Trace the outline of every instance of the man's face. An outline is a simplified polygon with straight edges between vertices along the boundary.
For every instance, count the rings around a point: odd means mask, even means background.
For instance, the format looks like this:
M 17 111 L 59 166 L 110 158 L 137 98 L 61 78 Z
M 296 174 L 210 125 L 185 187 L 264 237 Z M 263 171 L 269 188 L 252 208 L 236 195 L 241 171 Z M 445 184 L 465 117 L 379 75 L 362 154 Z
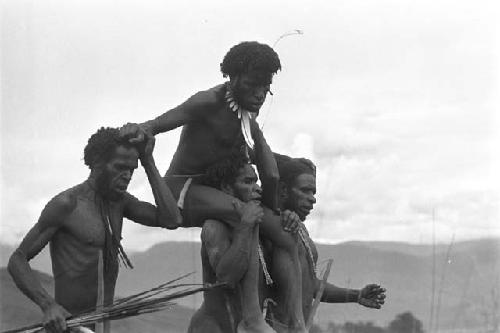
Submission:
M 225 191 L 229 194 L 239 199 L 244 202 L 248 202 L 253 200 L 260 201 L 261 199 L 262 191 L 260 187 L 257 183 L 258 178 L 253 168 L 250 164 L 246 164 L 240 169 L 236 178 L 234 184 L 225 186 Z
M 288 197 L 285 203 L 285 208 L 295 212 L 299 217 L 303 222 L 309 214 L 313 208 L 313 206 L 316 202 L 315 196 L 316 192 L 316 180 L 315 176 L 310 174 L 305 173 L 298 176 L 293 183 L 292 186 L 288 187 Z
M 272 82 L 272 74 L 265 72 L 255 70 L 251 70 L 246 73 L 238 75 L 237 77 L 233 79 L 234 83 L 233 88 L 234 93 L 239 104 L 246 110 L 253 112 L 258 112 L 263 104 L 270 89 L 270 86 Z
M 138 159 L 139 155 L 137 150 L 132 147 L 118 146 L 115 150 L 113 154 L 103 166 L 103 169 L 97 180 L 97 185 L 99 190 L 102 195 L 111 200 L 117 200 L 121 198 L 126 191 L 134 171 L 138 166 Z

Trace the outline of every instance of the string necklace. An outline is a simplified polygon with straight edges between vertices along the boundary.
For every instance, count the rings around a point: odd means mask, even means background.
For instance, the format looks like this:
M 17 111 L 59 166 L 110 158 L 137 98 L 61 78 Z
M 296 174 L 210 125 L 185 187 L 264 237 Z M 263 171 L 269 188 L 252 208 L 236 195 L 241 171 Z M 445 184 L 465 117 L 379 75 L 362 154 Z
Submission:
M 315 275 L 317 274 L 317 269 L 312 250 L 308 239 L 307 232 L 304 225 L 301 222 L 300 225 L 298 232 L 302 242 L 304 245 L 308 254 L 311 267 Z
M 227 82 L 226 85 L 225 101 L 229 108 L 232 112 L 237 113 L 238 119 L 240 119 L 241 127 L 241 131 L 245 140 L 246 144 L 249 148 L 253 149 L 255 144 L 251 134 L 250 120 L 253 116 L 253 114 L 239 105 L 230 87 L 229 82 Z

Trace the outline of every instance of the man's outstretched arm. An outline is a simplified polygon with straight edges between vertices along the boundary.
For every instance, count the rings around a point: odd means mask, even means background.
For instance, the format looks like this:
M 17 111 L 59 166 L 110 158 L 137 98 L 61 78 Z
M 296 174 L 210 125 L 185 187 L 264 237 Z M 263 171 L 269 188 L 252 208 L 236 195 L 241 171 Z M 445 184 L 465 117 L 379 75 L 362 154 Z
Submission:
M 263 191 L 262 201 L 266 206 L 276 212 L 278 208 L 278 195 L 279 173 L 276 161 L 274 155 L 266 141 L 263 134 L 256 121 L 252 119 L 252 136 L 254 140 L 255 146 L 253 157 L 254 163 L 256 164 L 261 182 Z
M 127 138 L 132 142 L 142 142 L 145 138 L 146 133 L 153 135 L 166 132 L 194 121 L 198 121 L 208 113 L 206 112 L 215 106 L 217 102 L 216 91 L 219 87 L 199 92 L 192 96 L 183 103 L 174 108 L 167 111 L 156 118 L 140 124 L 130 123 L 123 126 L 120 130 L 120 135 Z
M 152 135 L 146 133 L 146 140 L 139 144 L 140 161 L 143 166 L 149 181 L 157 207 L 147 202 L 140 201 L 131 196 L 126 202 L 124 213 L 125 216 L 135 222 L 149 226 L 156 226 L 171 229 L 175 229 L 180 226 L 182 222 L 182 218 L 173 195 L 158 171 L 152 154 L 155 140 Z
M 385 289 L 375 284 L 370 284 L 361 289 L 353 289 L 341 288 L 329 283 L 327 283 L 321 299 L 322 302 L 333 303 L 343 303 L 354 302 L 367 307 L 374 308 L 380 308 L 384 304 L 385 294 Z M 316 278 L 316 289 L 319 288 L 320 281 Z
M 34 257 L 46 246 L 57 230 L 61 227 L 65 217 L 69 215 L 75 206 L 75 202 L 71 198 L 60 195 L 51 200 L 44 209 L 38 221 L 27 234 L 20 245 L 10 257 L 8 265 L 8 270 L 17 286 L 23 293 L 40 307 L 44 315 L 44 326 L 50 332 L 63 332 L 66 328 L 65 319 L 71 314 L 58 304 L 57 304 L 53 297 L 48 294 L 29 265 L 29 261 Z

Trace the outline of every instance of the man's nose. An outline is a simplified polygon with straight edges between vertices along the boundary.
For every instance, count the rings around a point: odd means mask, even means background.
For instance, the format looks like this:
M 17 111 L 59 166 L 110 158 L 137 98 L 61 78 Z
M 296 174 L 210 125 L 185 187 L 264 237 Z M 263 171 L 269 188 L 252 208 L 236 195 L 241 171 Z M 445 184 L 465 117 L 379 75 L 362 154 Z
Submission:
M 265 100 L 268 90 L 269 92 L 269 87 L 260 87 L 256 89 L 255 94 L 256 99 L 260 102 L 262 102 Z
M 257 192 L 260 196 L 262 193 L 262 191 L 261 187 L 257 184 L 256 184 L 254 189 L 256 193 Z
M 133 172 L 129 170 L 122 172 L 122 178 L 128 181 L 130 181 L 132 177 Z
M 316 203 L 316 199 L 314 195 L 310 195 L 308 199 L 309 200 L 311 204 L 315 204 Z

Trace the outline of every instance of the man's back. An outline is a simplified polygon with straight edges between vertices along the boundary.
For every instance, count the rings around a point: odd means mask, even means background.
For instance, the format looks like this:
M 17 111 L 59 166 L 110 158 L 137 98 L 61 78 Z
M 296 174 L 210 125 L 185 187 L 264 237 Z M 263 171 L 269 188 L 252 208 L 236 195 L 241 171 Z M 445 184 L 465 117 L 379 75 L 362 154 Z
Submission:
M 240 124 L 237 113 L 230 111 L 224 99 L 224 94 L 226 90 L 226 85 L 222 84 L 210 89 L 206 91 L 199 92 L 186 101 L 180 108 L 180 112 L 191 115 L 185 117 L 189 119 L 183 127 L 178 146 L 171 163 L 167 175 L 190 175 L 204 173 L 209 166 L 229 155 L 236 145 L 243 145 L 244 143 L 241 133 Z

